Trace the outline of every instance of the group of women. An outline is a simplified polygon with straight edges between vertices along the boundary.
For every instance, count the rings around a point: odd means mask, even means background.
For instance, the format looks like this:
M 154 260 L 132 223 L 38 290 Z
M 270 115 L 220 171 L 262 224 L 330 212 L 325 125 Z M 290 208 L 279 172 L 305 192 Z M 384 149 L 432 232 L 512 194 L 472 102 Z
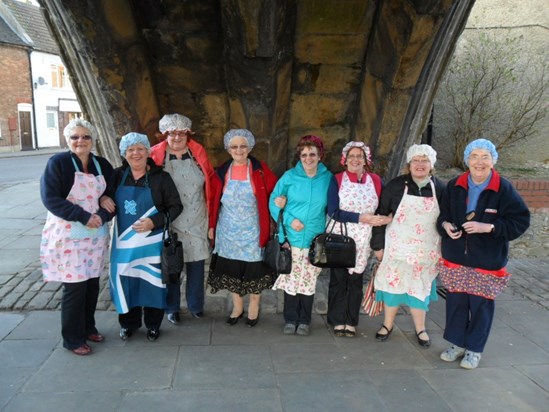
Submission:
M 51 158 L 42 177 L 41 196 L 49 212 L 43 234 L 40 254 L 45 281 L 63 281 L 62 316 L 63 346 L 81 356 L 93 351 L 86 341 L 101 342 L 104 338 L 95 327 L 94 315 L 108 242 L 107 222 L 116 216 L 111 251 L 110 292 L 120 319 L 120 339 L 128 340 L 144 321 L 149 341 L 157 340 L 165 312 L 170 323 L 180 323 L 180 277 L 163 284 L 159 266 L 163 234 L 168 226 L 183 240 L 186 281 L 186 299 L 189 313 L 198 319 L 204 316 L 205 261 L 213 247 L 208 280 L 212 293 L 228 289 L 234 305 L 225 323 L 235 325 L 246 313 L 246 325 L 253 328 L 259 321 L 261 292 L 270 288 L 284 290 L 284 335 L 310 335 L 316 281 L 321 269 L 309 262 L 308 253 L 313 238 L 326 230 L 327 222 L 337 221 L 332 230 L 349 234 L 356 242 L 356 262 L 348 268 L 330 268 L 327 318 L 335 336 L 355 337 L 363 293 L 363 276 L 372 250 L 380 263 L 375 278 L 376 300 L 384 302 L 384 320 L 375 338 L 383 343 L 391 335 L 399 305 L 409 306 L 419 346 L 431 345 L 424 321 L 430 302 L 436 300 L 436 274 L 448 290 L 445 337 L 452 345 L 440 355 L 445 362 L 461 359 L 460 366 L 471 369 L 477 367 L 492 325 L 495 297 L 505 286 L 510 276 L 505 270 L 509 244 L 529 227 L 529 210 L 512 186 L 494 170 L 498 155 L 493 143 L 481 138 L 469 143 L 463 157 L 470 170 L 446 185 L 432 175 L 437 153 L 428 145 L 413 145 L 406 153 L 406 171 L 383 187 L 381 178 L 372 172 L 371 149 L 361 141 L 349 142 L 342 150 L 341 164 L 345 170 L 334 176 L 323 163 L 324 145 L 320 137 L 310 135 L 300 138 L 296 150 L 297 164 L 278 179 L 265 163 L 250 155 L 256 137 L 247 129 L 232 129 L 224 135 L 224 146 L 232 158 L 214 170 L 203 147 L 194 140 L 191 120 L 179 114 L 164 115 L 159 124 L 161 142 L 151 148 L 146 135 L 130 132 L 119 141 L 124 165 L 114 170 L 106 160 L 91 153 L 97 132 L 89 122 L 76 118 L 63 130 L 70 149 Z M 284 230 L 279 233 L 291 250 L 291 273 L 279 275 L 263 263 L 262 255 L 279 215 Z M 244 296 L 248 294 L 248 308 L 244 307 Z

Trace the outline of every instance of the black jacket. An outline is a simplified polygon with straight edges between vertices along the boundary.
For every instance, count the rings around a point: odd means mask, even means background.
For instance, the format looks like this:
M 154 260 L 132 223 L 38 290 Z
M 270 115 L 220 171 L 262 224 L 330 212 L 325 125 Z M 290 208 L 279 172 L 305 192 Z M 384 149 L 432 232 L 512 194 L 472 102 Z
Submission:
M 148 178 L 149 184 L 152 194 L 153 202 L 159 213 L 150 217 L 154 225 L 154 229 L 163 227 L 165 220 L 165 213 L 169 212 L 172 222 L 179 216 L 183 209 L 179 194 L 171 176 L 160 167 L 155 165 L 150 157 L 147 162 L 149 167 Z M 127 176 L 126 180 L 123 184 L 129 186 L 145 187 L 146 179 L 146 175 L 135 182 L 130 171 Z M 116 178 L 116 188 L 123 183 L 121 181 L 125 171 L 129 166 L 125 161 L 123 165 L 115 170 Z
M 404 193 L 405 186 L 408 185 L 408 194 L 413 196 L 430 197 L 434 196 L 433 195 L 430 183 L 420 189 L 413 180 L 410 174 L 401 175 L 393 179 L 383 188 L 379 204 L 375 214 L 387 216 L 396 212 L 401 201 Z M 385 234 L 386 226 L 381 226 L 372 228 L 371 248 L 374 250 L 380 250 L 385 248 Z M 445 186 L 443 182 L 435 177 L 432 177 L 435 189 L 437 200 L 440 205 L 443 190 Z

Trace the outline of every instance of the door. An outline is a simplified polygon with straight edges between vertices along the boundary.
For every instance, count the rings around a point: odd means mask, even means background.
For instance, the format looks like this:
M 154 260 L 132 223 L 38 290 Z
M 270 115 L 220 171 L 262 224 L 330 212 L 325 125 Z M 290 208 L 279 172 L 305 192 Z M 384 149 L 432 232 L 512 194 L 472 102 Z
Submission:
M 31 117 L 31 112 L 25 111 L 19 111 L 19 121 L 20 129 L 21 149 L 24 150 L 33 150 L 32 138 Z

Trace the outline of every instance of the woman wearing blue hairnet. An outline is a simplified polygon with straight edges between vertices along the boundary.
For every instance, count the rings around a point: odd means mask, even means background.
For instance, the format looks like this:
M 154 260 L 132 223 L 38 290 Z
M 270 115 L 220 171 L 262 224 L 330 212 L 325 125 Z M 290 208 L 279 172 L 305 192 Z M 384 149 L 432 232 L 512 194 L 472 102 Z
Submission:
M 478 139 L 468 144 L 464 152 L 464 161 L 470 170 L 448 183 L 441 202 L 441 211 L 437 224 L 442 237 L 442 259 L 439 272 L 441 280 L 448 291 L 446 303 L 446 322 L 444 338 L 453 345 L 439 355 L 446 363 L 461 359 L 460 367 L 472 370 L 477 367 L 489 335 L 493 319 L 495 307 L 494 299 L 505 287 L 510 277 L 505 268 L 508 260 L 509 241 L 518 238 L 528 229 L 530 220 L 529 210 L 510 182 L 501 177 L 494 168 L 499 156 L 493 143 L 485 139 Z
M 127 133 L 120 141 L 120 153 L 125 158 L 123 165 L 115 170 L 117 186 L 115 197 L 116 211 L 116 224 L 114 230 L 111 258 L 110 287 L 112 299 L 119 314 L 120 330 L 120 339 L 127 340 L 142 324 L 142 314 L 147 328 L 147 338 L 153 342 L 160 336 L 160 328 L 166 305 L 166 288 L 162 281 L 160 267 L 162 236 L 166 213 L 169 213 L 170 219 L 175 219 L 183 211 L 179 195 L 172 178 L 149 158 L 150 144 L 146 135 L 135 133 Z

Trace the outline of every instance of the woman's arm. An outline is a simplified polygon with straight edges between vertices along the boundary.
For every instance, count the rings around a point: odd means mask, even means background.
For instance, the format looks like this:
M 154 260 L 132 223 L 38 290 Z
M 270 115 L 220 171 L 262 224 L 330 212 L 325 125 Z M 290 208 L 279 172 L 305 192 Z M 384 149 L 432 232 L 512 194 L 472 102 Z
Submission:
M 86 226 L 92 215 L 81 207 L 66 199 L 74 182 L 74 176 L 75 170 L 71 167 L 72 170 L 63 169 L 63 159 L 57 156 L 53 156 L 47 163 L 44 173 L 41 178 L 40 192 L 42 201 L 48 211 L 58 217 L 68 221 L 77 221 Z

